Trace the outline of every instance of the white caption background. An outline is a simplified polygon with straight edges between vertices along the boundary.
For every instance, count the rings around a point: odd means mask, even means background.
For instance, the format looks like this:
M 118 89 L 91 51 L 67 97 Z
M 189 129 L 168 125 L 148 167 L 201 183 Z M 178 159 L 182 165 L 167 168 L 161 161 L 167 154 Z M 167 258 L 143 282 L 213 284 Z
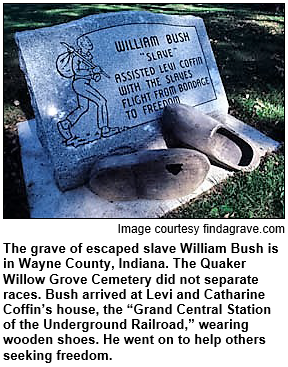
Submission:
M 285 359 L 284 355 L 287 344 L 287 248 L 284 234 L 203 234 L 203 225 L 258 226 L 261 230 L 264 225 L 272 226 L 284 225 L 284 221 L 278 220 L 212 220 L 21 220 L 5 221 L 1 238 L 2 242 L 13 242 L 18 246 L 26 246 L 27 250 L 26 254 L 5 254 L 5 245 L 1 245 L 2 257 L 2 272 L 46 277 L 44 285 L 4 285 L 2 276 L 1 297 L 2 306 L 8 303 L 19 308 L 23 304 L 52 306 L 53 314 L 5 314 L 1 306 L 1 336 L 34 336 L 53 337 L 53 345 L 29 344 L 5 345 L 1 337 L 1 366 L 47 365 L 59 366 L 65 364 L 76 365 L 80 363 L 85 365 L 134 366 L 161 365 L 172 366 L 176 364 L 189 365 L 193 364 L 231 366 L 255 365 L 268 366 L 274 365 L 283 366 Z M 66 318 L 70 321 L 88 321 L 107 322 L 127 320 L 127 329 L 105 330 L 92 330 L 85 332 L 80 329 L 56 330 L 43 328 L 43 318 L 63 322 Z M 91 276 L 96 273 L 102 276 L 119 276 L 152 277 L 149 289 L 151 298 L 157 292 L 159 299 L 146 299 L 147 289 L 144 285 L 96 285 L 91 282 Z M 228 288 L 231 292 L 249 290 L 266 293 L 264 300 L 229 300 L 205 299 L 202 292 L 209 288 L 218 291 Z M 178 322 L 183 319 L 187 330 L 131 330 L 131 318 L 147 321 L 152 318 L 157 321 Z M 232 277 L 250 275 L 258 278 L 258 285 L 228 285 L 221 288 L 217 285 L 204 284 L 204 277 L 221 276 Z M 206 243 L 213 246 L 220 245 L 226 246 L 227 254 L 182 254 L 180 250 L 181 243 Z M 132 246 L 139 242 L 139 254 L 123 254 L 119 256 L 112 254 L 87 254 L 84 249 L 88 246 Z M 119 257 L 131 261 L 135 259 L 164 261 L 168 268 L 162 269 L 118 269 Z M 214 329 L 201 330 L 198 321 L 231 321 L 248 322 L 248 332 L 243 332 L 237 329 L 218 330 Z M 253 305 L 270 307 L 271 315 L 227 315 L 227 304 L 243 306 Z M 3 353 L 25 353 L 26 350 L 42 353 L 52 352 L 51 364 L 44 361 L 15 360 L 3 361 Z M 18 257 L 32 258 L 32 260 L 44 260 L 61 261 L 62 267 L 58 269 L 19 269 Z M 101 260 L 110 261 L 115 270 L 75 268 L 68 269 L 65 265 L 66 258 L 72 258 L 76 261 Z M 208 258 L 213 261 L 231 259 L 235 261 L 246 261 L 244 269 L 203 269 L 200 264 L 201 258 Z M 187 314 L 177 314 L 177 304 L 184 304 L 182 311 L 187 307 L 223 305 L 223 315 Z M 83 300 L 81 296 L 84 291 L 96 292 L 102 289 L 106 292 L 126 291 L 126 299 Z M 183 226 L 200 226 L 198 234 L 154 234 L 154 226 L 166 226 L 170 228 L 179 224 Z M 95 307 L 100 315 L 56 315 L 56 304 L 66 307 Z M 83 353 L 87 350 L 101 358 L 107 353 L 108 360 L 57 360 L 57 350 L 66 353 Z M 173 313 L 161 315 L 153 314 L 135 314 L 128 304 L 155 307 L 172 305 Z M 35 245 L 50 246 L 66 246 L 65 254 L 47 254 L 31 257 L 30 248 Z M 49 283 L 50 274 L 57 274 L 56 279 L 62 277 L 87 277 L 89 283 L 82 285 L 62 285 Z M 3 291 L 18 291 L 37 292 L 41 299 L 3 300 Z M 262 245 L 265 253 L 231 254 L 230 248 L 232 241 L 244 246 Z M 57 338 L 66 334 L 72 337 L 94 337 L 97 344 L 57 344 Z M 132 234 L 118 234 L 118 224 L 129 226 L 151 226 L 151 233 L 142 235 Z M 68 292 L 72 289 L 78 293 L 78 299 L 45 299 L 46 289 L 52 289 L 56 292 Z M 156 246 L 176 246 L 176 253 L 144 254 L 142 249 L 152 243 Z M 258 337 L 256 344 L 226 344 L 225 339 L 240 334 L 244 337 Z M 201 281 L 199 285 L 180 286 L 178 281 L 181 276 L 194 277 L 199 276 Z M 197 262 L 195 268 L 175 268 L 175 257 Z M 175 275 L 176 284 L 156 284 L 155 280 L 160 274 Z M 24 319 L 39 323 L 39 328 L 35 330 L 20 330 L 19 321 Z M 177 292 L 194 292 L 199 288 L 201 299 L 177 299 Z M 206 337 L 215 343 L 215 337 L 221 338 L 221 342 L 216 348 L 212 343 L 195 345 L 195 334 L 202 338 Z M 128 336 L 150 339 L 150 343 L 127 345 L 123 339 Z M 115 307 L 122 307 L 122 314 L 104 315 L 103 306 L 109 304 Z M 119 338 L 119 344 L 103 344 L 103 334 Z M 3 269 L 3 258 L 15 261 L 15 269 Z M 81 254 L 71 254 L 69 248 L 83 243 Z M 15 320 L 15 329 L 4 330 L 3 323 Z M 143 299 L 131 300 L 131 292 L 138 292 L 143 291 Z M 278 253 L 267 254 L 268 243 L 278 247 Z M 179 335 L 191 339 L 188 344 L 179 344 Z M 159 344 L 163 339 L 170 337 L 170 344 Z M 162 299 L 171 290 L 173 295 L 172 299 Z M 259 344 L 259 337 L 265 338 L 265 344 Z

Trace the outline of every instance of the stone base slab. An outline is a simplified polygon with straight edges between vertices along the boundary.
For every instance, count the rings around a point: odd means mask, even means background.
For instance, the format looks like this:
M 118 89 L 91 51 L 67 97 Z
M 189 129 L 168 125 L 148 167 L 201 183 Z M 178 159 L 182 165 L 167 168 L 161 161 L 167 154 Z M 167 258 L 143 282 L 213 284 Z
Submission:
M 201 186 L 193 193 L 187 196 L 181 198 L 170 200 L 145 200 L 141 199 L 133 201 L 117 202 L 110 202 L 92 193 L 88 187 L 84 186 L 71 190 L 62 193 L 57 186 L 53 176 L 53 169 L 37 137 L 35 120 L 29 120 L 18 124 L 19 142 L 20 140 L 22 162 L 31 218 L 158 218 L 205 192 L 234 173 L 212 165 L 207 177 Z M 247 136 L 255 145 L 261 157 L 268 152 L 274 151 L 279 147 L 279 143 L 267 137 L 255 129 L 229 115 L 228 115 L 225 122 L 233 129 Z

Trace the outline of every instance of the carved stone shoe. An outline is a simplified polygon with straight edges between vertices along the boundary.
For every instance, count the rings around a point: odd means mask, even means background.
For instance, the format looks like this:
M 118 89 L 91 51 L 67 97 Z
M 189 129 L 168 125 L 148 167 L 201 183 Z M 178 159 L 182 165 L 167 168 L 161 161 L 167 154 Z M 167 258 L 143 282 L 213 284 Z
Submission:
M 232 129 L 227 125 L 216 120 L 208 115 L 202 113 L 190 106 L 182 104 L 172 104 L 165 107 L 162 119 L 162 127 L 164 136 L 170 147 L 182 147 L 195 149 L 207 155 L 212 161 L 226 168 L 234 170 L 250 171 L 257 167 L 260 162 L 260 158 L 258 153 L 252 142 L 248 138 Z
M 198 188 L 204 180 L 210 168 L 210 164 L 208 158 L 200 152 L 188 149 L 162 149 L 160 150 L 143 150 L 132 154 L 109 156 L 95 162 L 90 178 L 90 187 L 93 192 L 109 200 L 125 200 L 146 199 L 171 199 L 181 197 L 190 194 Z

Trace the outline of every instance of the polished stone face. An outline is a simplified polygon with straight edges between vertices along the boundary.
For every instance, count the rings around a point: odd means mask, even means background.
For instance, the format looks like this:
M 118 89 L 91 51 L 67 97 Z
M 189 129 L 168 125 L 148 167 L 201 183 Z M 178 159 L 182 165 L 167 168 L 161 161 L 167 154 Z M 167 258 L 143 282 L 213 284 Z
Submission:
M 22 69 L 26 77 L 37 122 L 38 137 L 47 151 L 54 168 L 56 180 L 60 188 L 64 190 L 83 184 L 88 178 L 95 158 L 116 154 L 130 153 L 142 149 L 165 148 L 159 123 L 164 107 L 169 104 L 176 103 L 188 104 L 206 113 L 227 113 L 228 105 L 226 97 L 203 21 L 199 18 L 191 16 L 180 17 L 142 12 L 122 12 L 91 16 L 69 23 L 53 27 L 18 33 L 16 35 Z

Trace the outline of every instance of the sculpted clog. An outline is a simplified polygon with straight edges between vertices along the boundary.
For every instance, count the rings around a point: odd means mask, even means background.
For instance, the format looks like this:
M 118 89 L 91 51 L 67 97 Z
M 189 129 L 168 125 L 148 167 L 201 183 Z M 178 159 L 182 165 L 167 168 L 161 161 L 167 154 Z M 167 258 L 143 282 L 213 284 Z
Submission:
M 131 154 L 110 156 L 97 161 L 91 174 L 90 187 L 93 192 L 109 200 L 122 200 L 149 199 L 171 199 L 181 197 L 189 194 L 196 190 L 199 185 L 203 182 L 209 170 L 210 166 L 208 158 L 201 153 L 194 150 L 178 149 L 144 150 Z
M 260 158 L 256 149 L 248 138 L 233 130 L 228 126 L 216 120 L 210 116 L 202 113 L 190 106 L 182 104 L 172 104 L 165 107 L 162 119 L 162 123 L 163 133 L 170 147 L 182 147 L 195 149 L 207 155 L 212 161 L 226 168 L 234 170 L 250 171 L 257 167 L 260 162 Z

